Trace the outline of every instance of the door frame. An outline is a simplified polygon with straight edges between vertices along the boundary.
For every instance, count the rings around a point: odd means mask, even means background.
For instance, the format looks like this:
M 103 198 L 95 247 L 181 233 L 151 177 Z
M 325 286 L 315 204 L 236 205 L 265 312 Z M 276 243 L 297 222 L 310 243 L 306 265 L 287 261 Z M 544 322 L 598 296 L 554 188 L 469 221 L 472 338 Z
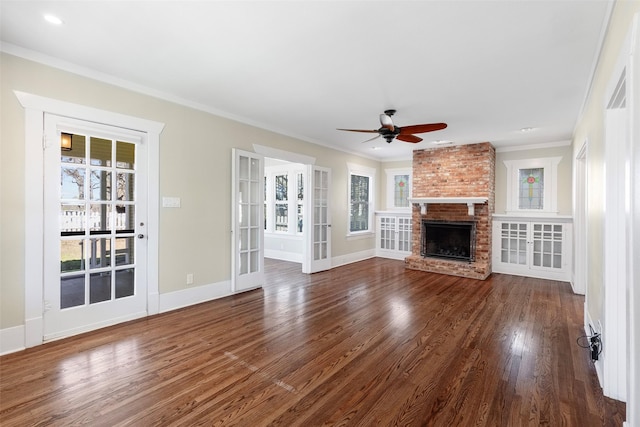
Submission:
M 313 202 L 310 191 L 313 191 L 310 187 L 312 180 L 312 173 L 313 169 L 316 165 L 316 158 L 314 157 L 261 145 L 257 144 L 253 144 L 254 152 L 263 156 L 267 157 L 305 165 L 306 179 L 305 177 L 306 196 L 304 202 L 305 221 L 310 222 L 305 218 L 310 218 L 310 210 L 313 206 Z M 312 240 L 311 235 L 312 231 L 308 225 L 303 228 L 303 252 L 302 273 L 312 273 L 313 258 L 313 253 L 310 249 L 309 241 Z M 329 245 L 331 245 L 332 236 L 332 232 L 330 227 L 328 236 L 329 240 Z M 331 268 L 333 263 L 330 252 L 329 255 L 329 268 Z M 331 200 L 329 195 L 329 215 L 331 212 Z
M 585 295 L 585 305 L 587 296 L 587 285 L 588 260 L 587 256 L 588 228 L 586 222 L 587 215 L 586 211 L 588 200 L 587 184 L 588 180 L 587 174 L 588 152 L 588 140 L 585 141 L 575 158 L 574 168 L 575 172 L 574 179 L 575 186 L 574 223 L 574 257 L 572 286 L 574 293 Z
M 159 202 L 159 136 L 164 127 L 164 123 L 157 122 L 40 96 L 19 91 L 13 91 L 25 111 L 25 174 L 24 178 L 25 200 L 25 262 L 24 269 L 25 291 L 25 348 L 43 344 L 44 278 L 43 266 L 44 252 L 43 235 L 44 229 L 44 144 L 51 143 L 44 138 L 44 114 L 49 113 L 61 116 L 140 131 L 146 133 L 149 146 L 147 163 L 148 177 L 148 218 L 147 315 L 157 314 L 159 310 L 158 264 Z M 38 260 L 32 264 L 29 260 Z
M 627 94 L 627 106 L 629 113 L 629 144 L 628 148 L 630 156 L 629 175 L 630 186 L 629 191 L 630 204 L 627 220 L 631 234 L 627 237 L 630 241 L 630 251 L 628 255 L 628 277 L 629 281 L 627 306 L 628 314 L 627 337 L 628 341 L 627 366 L 628 373 L 627 394 L 627 409 L 625 426 L 639 425 L 640 421 L 640 288 L 640 263 L 632 262 L 640 253 L 640 115 L 640 13 L 636 13 L 632 20 L 627 75 L 629 86 Z

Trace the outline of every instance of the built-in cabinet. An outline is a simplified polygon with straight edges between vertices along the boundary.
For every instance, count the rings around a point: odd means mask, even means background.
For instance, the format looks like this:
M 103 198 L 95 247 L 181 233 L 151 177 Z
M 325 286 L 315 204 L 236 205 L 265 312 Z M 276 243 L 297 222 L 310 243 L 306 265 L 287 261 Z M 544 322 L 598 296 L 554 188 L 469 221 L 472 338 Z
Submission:
M 411 212 L 391 212 L 376 212 L 376 256 L 395 259 L 402 259 L 411 254 L 412 233 Z
M 493 243 L 492 250 L 493 254 L 492 267 L 493 272 L 519 275 L 566 281 L 570 281 L 571 277 L 572 247 L 572 223 L 569 217 L 540 218 L 512 217 L 494 215 L 493 228 Z

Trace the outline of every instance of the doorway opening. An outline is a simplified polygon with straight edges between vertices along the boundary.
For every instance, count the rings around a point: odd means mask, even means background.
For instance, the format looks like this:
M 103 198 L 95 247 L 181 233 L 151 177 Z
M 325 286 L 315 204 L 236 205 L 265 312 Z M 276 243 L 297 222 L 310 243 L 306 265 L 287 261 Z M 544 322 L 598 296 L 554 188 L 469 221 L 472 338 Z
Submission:
M 315 165 L 316 158 L 292 152 L 254 144 L 254 151 L 265 159 L 265 166 L 269 164 L 269 173 L 265 172 L 264 183 L 265 199 L 264 216 L 263 232 L 271 232 L 269 247 L 265 247 L 265 256 L 301 263 L 302 273 L 311 273 L 331 269 L 331 214 L 330 201 L 331 169 Z M 294 254 L 295 249 L 299 247 L 299 254 Z
M 308 197 L 306 185 L 307 179 L 305 165 L 269 157 L 265 157 L 264 170 L 264 251 L 266 258 L 297 263 L 302 270 L 304 247 L 304 233 L 307 225 L 304 217 L 305 203 Z

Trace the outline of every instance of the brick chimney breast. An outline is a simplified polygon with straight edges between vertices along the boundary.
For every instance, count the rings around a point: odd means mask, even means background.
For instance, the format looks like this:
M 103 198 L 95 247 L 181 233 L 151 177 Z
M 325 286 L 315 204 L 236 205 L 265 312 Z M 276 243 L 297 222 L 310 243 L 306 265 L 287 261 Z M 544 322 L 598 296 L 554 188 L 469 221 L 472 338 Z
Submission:
M 412 198 L 481 197 L 488 199 L 485 204 L 474 204 L 474 215 L 470 216 L 467 205 L 459 203 L 429 203 L 426 214 L 422 216 L 420 205 L 414 204 L 412 210 L 412 254 L 405 259 L 407 268 L 485 280 L 491 273 L 492 216 L 494 212 L 495 194 L 495 149 L 488 141 L 484 143 L 418 150 L 413 152 L 412 191 Z M 446 221 L 476 221 L 476 231 L 475 261 L 470 262 L 424 257 L 420 255 L 422 219 Z

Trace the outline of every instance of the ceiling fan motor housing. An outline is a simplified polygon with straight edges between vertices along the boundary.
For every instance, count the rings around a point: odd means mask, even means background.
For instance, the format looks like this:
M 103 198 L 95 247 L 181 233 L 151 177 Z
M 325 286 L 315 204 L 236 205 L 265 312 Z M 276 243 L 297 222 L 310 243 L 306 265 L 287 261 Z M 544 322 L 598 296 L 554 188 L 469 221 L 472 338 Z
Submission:
M 389 143 L 391 143 L 396 137 L 396 136 L 400 134 L 401 128 L 395 126 L 393 130 L 391 130 L 385 127 L 381 127 L 378 131 L 383 138 Z

